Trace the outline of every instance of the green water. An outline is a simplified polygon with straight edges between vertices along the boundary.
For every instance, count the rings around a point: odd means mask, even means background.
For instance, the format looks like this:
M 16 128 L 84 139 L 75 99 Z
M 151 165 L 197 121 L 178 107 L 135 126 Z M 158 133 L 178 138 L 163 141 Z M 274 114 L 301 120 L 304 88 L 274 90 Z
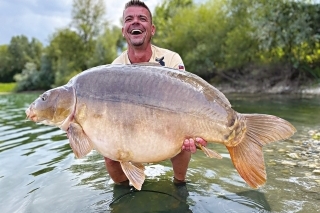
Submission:
M 91 212 L 212 212 L 319 212 L 320 198 L 320 185 L 317 181 L 320 177 L 312 174 L 312 169 L 295 166 L 286 166 L 278 163 L 288 159 L 286 153 L 291 152 L 292 140 L 283 141 L 271 144 L 264 148 L 268 179 L 266 185 L 258 190 L 253 190 L 246 185 L 234 168 L 225 147 L 218 145 L 208 145 L 225 157 L 221 160 L 207 158 L 203 153 L 198 152 L 192 156 L 187 177 L 188 182 L 186 187 L 175 187 L 172 183 L 172 171 L 170 161 L 165 161 L 160 163 L 147 166 L 147 177 L 142 189 L 139 193 L 131 188 L 123 188 L 110 183 L 110 179 L 105 169 L 103 158 L 94 151 L 83 159 L 75 159 L 64 132 L 56 128 L 43 125 L 38 125 L 25 120 L 25 109 L 39 94 L 9 94 L 0 96 L 0 212 Z M 314 129 L 320 130 L 320 97 L 305 97 L 277 95 L 270 96 L 262 95 L 226 95 L 237 112 L 274 114 L 290 121 L 298 130 L 293 139 L 302 141 L 308 138 L 308 131 Z M 277 152 L 282 149 L 289 151 Z

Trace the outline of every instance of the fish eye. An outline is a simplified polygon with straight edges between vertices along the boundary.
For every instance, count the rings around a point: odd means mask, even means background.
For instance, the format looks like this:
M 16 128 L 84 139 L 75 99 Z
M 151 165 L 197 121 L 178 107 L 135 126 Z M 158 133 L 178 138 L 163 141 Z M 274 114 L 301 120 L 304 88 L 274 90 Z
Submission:
M 48 96 L 46 95 L 48 94 L 44 94 L 40 97 L 42 101 L 46 101 Z

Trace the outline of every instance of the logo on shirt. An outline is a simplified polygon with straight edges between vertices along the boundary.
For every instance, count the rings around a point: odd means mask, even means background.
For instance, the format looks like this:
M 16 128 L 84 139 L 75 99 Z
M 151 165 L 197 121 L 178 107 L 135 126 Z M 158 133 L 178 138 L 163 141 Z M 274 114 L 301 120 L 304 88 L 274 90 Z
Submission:
M 156 58 L 155 61 L 157 61 L 161 66 L 165 66 L 165 62 L 162 60 L 164 60 L 164 56 L 160 58 Z
M 178 67 L 179 70 L 185 70 L 185 68 L 183 64 L 179 64 Z

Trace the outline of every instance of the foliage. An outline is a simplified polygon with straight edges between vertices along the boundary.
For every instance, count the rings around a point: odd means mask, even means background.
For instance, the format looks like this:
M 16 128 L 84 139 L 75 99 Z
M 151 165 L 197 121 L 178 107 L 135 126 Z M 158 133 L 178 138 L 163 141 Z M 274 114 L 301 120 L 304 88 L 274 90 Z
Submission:
M 53 74 L 51 68 L 51 64 L 47 56 L 43 56 L 41 60 L 41 68 L 39 72 L 35 63 L 29 62 L 26 63 L 25 67 L 22 72 L 15 75 L 14 78 L 17 83 L 16 84 L 15 90 L 18 91 L 22 91 L 41 90 L 45 90 L 50 89 L 53 82 Z
M 28 62 L 33 62 L 38 68 L 40 65 L 40 60 L 43 48 L 41 42 L 34 38 L 32 38 L 30 42 L 26 36 L 22 35 L 20 36 L 16 36 L 12 37 L 9 45 L 5 47 L 1 47 L 0 52 L 1 50 L 0 62 L 1 66 L 0 71 L 1 82 L 12 82 L 13 76 L 17 73 L 21 72 L 24 66 Z
M 278 59 L 286 63 L 290 64 L 292 70 L 296 70 L 308 61 L 308 63 L 320 63 L 320 54 L 315 49 L 319 50 L 320 34 L 320 23 L 320 4 L 308 4 L 309 1 L 291 1 L 287 0 L 271 1 L 266 1 L 260 0 L 256 5 L 257 9 L 253 15 L 251 24 L 258 29 L 253 34 L 253 38 L 258 41 L 260 49 L 264 53 L 263 56 L 267 61 L 271 62 Z M 301 72 L 306 69 L 300 69 Z
M 87 68 L 86 63 L 86 54 L 84 44 L 80 36 L 75 32 L 69 29 L 61 29 L 53 35 L 50 41 L 50 45 L 46 48 L 47 55 L 51 60 L 52 65 L 52 69 L 55 74 L 55 86 L 59 86 L 68 82 L 68 81 L 73 75 L 78 73 Z
M 102 30 L 107 26 L 107 22 L 102 19 L 105 14 L 105 5 L 103 0 L 73 0 L 72 19 L 71 26 L 75 27 L 75 31 L 82 41 L 83 51 L 84 56 L 86 59 L 90 58 L 93 53 L 96 46 L 96 40 Z M 86 69 L 90 67 L 88 61 L 84 61 L 84 68 Z
M 318 76 L 315 64 L 320 64 L 319 45 L 320 13 L 319 4 L 309 4 L 305 1 L 291 1 L 287 0 L 271 1 L 263 0 L 253 1 L 245 0 L 241 1 L 233 0 L 211 0 L 201 5 L 187 4 L 173 9 L 172 4 L 180 1 L 174 1 L 170 2 L 166 1 L 155 8 L 154 22 L 157 28 L 157 32 L 153 42 L 158 45 L 178 52 L 182 57 L 188 70 L 207 78 L 217 75 L 230 79 L 226 74 L 230 70 L 245 75 L 248 71 L 247 67 L 254 65 L 274 64 L 278 63 L 289 64 L 292 68 L 282 73 L 291 78 L 297 76 L 297 71 L 301 73 L 308 69 L 302 69 L 302 65 L 308 64 L 313 71 L 307 71 L 315 74 L 311 76 Z
M 10 67 L 9 59 L 10 61 L 8 50 L 8 45 L 1 45 L 0 48 L 0 82 L 11 82 L 12 80 L 12 75 L 9 71 Z
M 75 27 L 77 33 L 86 44 L 96 38 L 99 34 L 105 23 L 104 23 L 102 18 L 105 14 L 105 8 L 104 1 L 102 0 L 73 0 L 72 17 L 72 21 L 71 25 Z
M 96 66 L 104 64 L 110 64 L 117 57 L 118 53 L 122 51 L 121 47 L 123 47 L 125 42 L 122 36 L 121 29 L 118 27 L 114 26 L 113 28 L 109 28 L 107 27 L 102 35 L 98 37 L 96 43 L 94 51 L 92 56 L 88 64 L 90 68 L 91 67 Z
M 163 0 L 155 9 L 153 20 L 153 24 L 155 25 L 157 30 L 156 35 L 153 39 L 154 44 L 162 44 L 166 43 L 166 39 L 168 39 L 173 36 L 172 35 L 169 29 L 171 29 L 172 24 L 172 18 L 178 13 L 180 13 L 183 8 L 189 8 L 194 6 L 192 0 Z
M 38 72 L 36 69 L 36 64 L 32 63 L 33 62 L 30 62 L 26 63 L 25 67 L 21 73 L 15 75 L 14 78 L 17 83 L 16 91 L 22 91 L 33 90 L 37 89 L 37 84 L 39 81 L 39 77 Z

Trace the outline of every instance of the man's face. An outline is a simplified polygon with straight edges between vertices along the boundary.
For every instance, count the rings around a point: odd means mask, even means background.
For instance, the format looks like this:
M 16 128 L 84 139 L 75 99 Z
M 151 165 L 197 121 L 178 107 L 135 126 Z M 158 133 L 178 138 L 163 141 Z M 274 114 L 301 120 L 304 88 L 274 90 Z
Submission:
M 132 6 L 134 7 L 129 7 L 124 11 L 123 18 L 123 25 L 122 32 L 127 41 L 129 45 L 137 46 L 141 46 L 150 42 L 151 41 L 151 37 L 153 36 L 155 32 L 155 28 L 153 24 L 151 22 L 151 18 L 149 13 L 148 10 L 142 7 L 138 7 Z

